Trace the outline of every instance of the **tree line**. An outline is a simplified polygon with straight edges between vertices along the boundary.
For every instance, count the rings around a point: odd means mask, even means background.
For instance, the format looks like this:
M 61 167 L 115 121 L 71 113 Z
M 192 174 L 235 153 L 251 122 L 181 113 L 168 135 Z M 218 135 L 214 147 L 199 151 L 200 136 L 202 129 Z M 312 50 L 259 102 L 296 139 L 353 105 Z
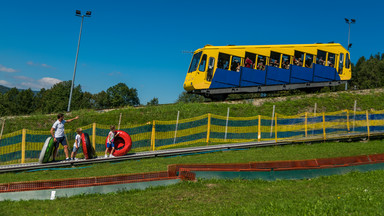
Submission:
M 13 88 L 5 93 L 0 94 L 0 116 L 19 115 L 35 113 L 39 113 L 43 114 L 57 112 L 65 112 L 68 107 L 68 103 L 71 85 L 71 81 L 64 81 L 54 85 L 49 89 L 41 89 L 38 93 L 34 92 L 30 89 L 24 90 L 20 90 Z M 119 83 L 118 84 L 96 94 L 92 94 L 88 92 L 83 92 L 80 85 L 75 86 L 73 90 L 71 104 L 71 110 L 88 109 L 99 109 L 114 108 L 126 106 L 135 106 L 140 105 L 137 89 L 133 88 L 129 88 L 125 83 Z

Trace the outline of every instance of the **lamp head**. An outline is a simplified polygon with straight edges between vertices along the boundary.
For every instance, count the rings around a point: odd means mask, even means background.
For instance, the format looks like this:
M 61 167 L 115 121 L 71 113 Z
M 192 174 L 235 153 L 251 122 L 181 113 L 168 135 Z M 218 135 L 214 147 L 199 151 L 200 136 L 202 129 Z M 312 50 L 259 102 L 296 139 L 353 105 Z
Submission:
M 345 18 L 346 23 L 349 23 L 349 19 Z
M 355 19 L 351 19 L 351 23 L 355 24 L 354 23 L 357 21 Z
M 91 11 L 86 11 L 86 16 L 91 16 Z
M 76 10 L 76 16 L 81 16 L 81 11 L 80 10 Z

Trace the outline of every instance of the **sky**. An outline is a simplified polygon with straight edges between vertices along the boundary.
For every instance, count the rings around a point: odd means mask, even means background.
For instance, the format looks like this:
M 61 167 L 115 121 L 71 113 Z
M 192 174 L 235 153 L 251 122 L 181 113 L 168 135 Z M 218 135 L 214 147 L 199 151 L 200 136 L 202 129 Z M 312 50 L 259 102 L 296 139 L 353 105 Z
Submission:
M 160 104 L 174 103 L 183 91 L 183 84 L 192 56 L 190 52 L 209 44 L 218 46 L 231 44 L 236 45 L 303 44 L 335 42 L 347 47 L 348 39 L 348 25 L 343 18 L 356 19 L 356 23 L 351 25 L 350 43 L 354 44 L 350 50 L 352 63 L 356 63 L 361 56 L 369 57 L 384 51 L 384 0 L 347 1 L 279 1 L 237 1 L 217 0 L 171 1 L 167 0 L 157 1 L 75 0 L 58 1 L 0 0 L 0 85 L 35 90 L 46 89 L 58 82 L 72 80 L 81 21 L 80 17 L 75 16 L 75 11 L 80 10 L 83 14 L 87 11 L 91 11 L 93 16 L 84 18 L 82 34 L 75 80 L 75 85 L 81 85 L 82 90 L 95 94 L 107 89 L 121 82 L 125 83 L 128 87 L 137 89 L 141 104 L 145 104 L 153 98 L 158 98 Z

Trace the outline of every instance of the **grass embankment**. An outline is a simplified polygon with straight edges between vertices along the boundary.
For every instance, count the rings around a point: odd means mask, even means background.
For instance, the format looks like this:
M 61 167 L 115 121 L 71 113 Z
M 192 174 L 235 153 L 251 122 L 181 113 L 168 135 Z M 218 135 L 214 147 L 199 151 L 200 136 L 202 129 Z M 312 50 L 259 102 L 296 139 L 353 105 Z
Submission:
M 271 182 L 258 180 L 199 180 L 195 182 L 184 182 L 173 186 L 152 188 L 143 191 L 137 190 L 106 194 L 83 195 L 67 198 L 62 198 L 52 201 L 38 201 L 0 202 L 1 213 L 5 215 L 65 215 L 69 214 L 78 215 L 350 215 L 381 215 L 384 202 L 384 196 L 382 196 L 382 186 L 384 182 L 384 171 L 372 171 L 374 172 L 360 173 L 356 172 L 338 176 L 323 177 L 306 180 L 284 180 Z M 384 152 L 382 141 L 371 141 L 365 143 L 361 142 L 351 143 L 324 143 L 269 147 L 237 151 L 230 151 L 178 157 L 147 159 L 114 163 L 98 164 L 84 169 L 60 171 L 47 171 L 2 174 L 0 181 L 5 182 L 26 180 L 49 179 L 88 176 L 108 175 L 124 173 L 132 173 L 165 170 L 168 164 L 177 163 L 219 163 L 280 160 L 292 160 L 346 156 L 380 153 Z
M 272 112 L 273 105 L 276 105 L 276 112 L 285 115 L 293 115 L 305 112 L 313 112 L 315 103 L 317 103 L 317 112 L 331 112 L 346 109 L 352 110 L 354 105 L 354 101 L 357 100 L 357 110 L 364 110 L 370 109 L 379 110 L 384 110 L 384 103 L 378 103 L 378 101 L 384 101 L 384 92 L 381 88 L 375 90 L 355 91 L 292 96 L 276 98 L 264 98 L 244 101 L 239 103 L 210 103 L 206 104 L 196 103 L 191 103 L 187 104 L 183 103 L 157 106 L 148 106 L 136 108 L 131 107 L 113 110 L 106 112 L 99 112 L 92 110 L 84 110 L 74 111 L 66 115 L 66 120 L 78 115 L 80 119 L 73 122 L 66 127 L 68 129 L 73 129 L 94 123 L 108 125 L 113 124 L 117 125 L 119 120 L 120 113 L 122 113 L 122 118 L 121 125 L 130 125 L 143 124 L 157 120 L 176 120 L 177 111 L 180 111 L 180 119 L 184 119 L 199 116 L 209 113 L 226 116 L 228 107 L 230 107 L 230 116 L 235 117 L 245 117 L 261 115 L 270 116 Z M 5 117 L 6 121 L 4 130 L 4 134 L 16 131 L 21 129 L 42 130 L 49 130 L 56 118 L 56 113 L 49 115 L 33 115 L 26 117 Z
M 256 148 L 244 150 L 219 152 L 186 156 L 169 157 L 165 157 L 146 159 L 127 161 L 112 163 L 95 164 L 83 167 L 79 169 L 57 170 L 32 172 L 12 173 L 0 174 L 0 183 L 4 183 L 20 181 L 26 181 L 54 179 L 100 176 L 159 171 L 163 171 L 167 170 L 167 165 L 171 164 L 192 163 L 245 163 L 253 161 L 299 160 L 321 158 L 325 158 L 360 155 L 369 154 L 384 153 L 384 145 L 381 141 L 378 140 L 365 143 L 361 142 L 351 143 L 342 142 L 309 144 L 302 144 L 270 147 Z

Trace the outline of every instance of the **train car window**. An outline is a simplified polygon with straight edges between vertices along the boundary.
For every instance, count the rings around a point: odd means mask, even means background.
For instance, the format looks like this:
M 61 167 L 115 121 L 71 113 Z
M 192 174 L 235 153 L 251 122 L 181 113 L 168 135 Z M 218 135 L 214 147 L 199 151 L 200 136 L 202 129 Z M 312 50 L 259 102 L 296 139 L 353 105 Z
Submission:
M 258 55 L 257 66 L 256 70 L 257 69 L 258 70 L 265 70 L 265 67 L 267 60 L 266 56 Z
M 325 65 L 326 61 L 326 52 L 324 51 L 318 50 L 317 54 L 316 63 L 316 64 Z
M 232 56 L 231 67 L 231 71 L 235 71 L 240 72 L 241 58 L 242 57 Z
M 199 70 L 200 71 L 204 72 L 206 67 L 207 56 L 208 55 L 204 54 L 200 63 Z
M 250 59 L 252 63 L 251 64 L 252 64 L 251 66 L 249 60 L 248 62 L 249 63 L 245 62 L 245 67 L 250 66 L 250 68 L 254 68 L 254 65 L 256 65 L 256 54 L 247 52 L 245 52 L 245 57 L 245 61 L 247 61 L 246 59 L 248 58 Z
M 270 58 L 270 62 L 269 66 L 278 67 L 280 66 L 280 58 L 281 54 L 276 52 L 271 51 Z
M 346 53 L 345 66 L 345 68 L 349 69 L 350 67 L 350 62 L 349 53 Z
M 222 53 L 219 53 L 218 64 L 217 66 L 218 68 L 227 70 L 229 69 L 230 55 Z
M 344 53 L 340 53 L 339 64 L 339 66 L 338 73 L 341 74 L 343 73 L 343 69 L 344 59 Z
M 213 71 L 215 62 L 215 58 L 211 57 L 209 59 L 208 65 L 207 76 L 206 80 L 209 81 L 211 81 L 213 76 Z
M 312 68 L 313 60 L 313 55 L 311 54 L 306 54 L 305 61 L 305 67 L 310 68 Z
M 283 54 L 282 61 L 283 62 L 281 68 L 285 69 L 289 69 L 290 68 L 290 64 L 291 56 Z
M 301 67 L 303 66 L 304 54 L 304 53 L 299 51 L 295 51 L 294 54 L 293 64 L 297 66 L 301 66 Z
M 196 71 L 197 67 L 199 63 L 202 52 L 200 52 L 195 54 L 194 54 L 189 68 L 188 73 L 195 71 Z
M 333 53 L 328 53 L 327 66 L 331 67 L 335 67 L 335 54 Z

